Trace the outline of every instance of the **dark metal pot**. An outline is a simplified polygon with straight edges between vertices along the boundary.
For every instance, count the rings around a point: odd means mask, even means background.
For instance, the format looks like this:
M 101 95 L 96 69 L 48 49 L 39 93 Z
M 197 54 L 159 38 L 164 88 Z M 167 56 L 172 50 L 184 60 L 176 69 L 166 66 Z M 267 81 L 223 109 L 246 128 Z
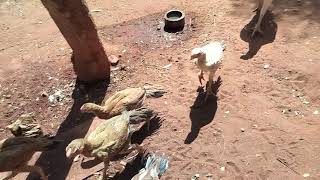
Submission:
M 165 15 L 164 17 L 165 21 L 165 25 L 164 30 L 168 32 L 175 32 L 182 31 L 184 27 L 185 23 L 185 15 L 183 11 L 177 10 L 169 10 Z

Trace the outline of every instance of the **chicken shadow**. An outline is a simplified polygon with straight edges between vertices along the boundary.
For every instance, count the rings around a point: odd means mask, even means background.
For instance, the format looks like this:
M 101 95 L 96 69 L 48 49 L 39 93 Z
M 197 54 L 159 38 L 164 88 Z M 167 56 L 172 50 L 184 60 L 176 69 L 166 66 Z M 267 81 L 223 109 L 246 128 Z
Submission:
M 124 179 L 130 179 L 135 175 L 144 167 L 144 163 L 140 163 L 146 161 L 147 154 L 138 154 L 130 163 L 126 164 L 125 168 L 119 173 L 118 172 L 114 172 L 113 180 Z M 137 131 L 133 133 L 132 138 L 132 144 L 140 144 L 148 137 L 153 135 L 157 133 L 161 126 L 163 121 L 160 117 L 156 116 L 157 117 L 152 118 L 150 122 L 150 127 L 148 132 L 147 125 L 148 124 L 145 124 Z M 81 163 L 81 167 L 85 169 L 88 169 L 93 167 L 101 163 L 101 160 L 94 159 Z M 130 157 L 130 155 L 135 153 L 129 153 L 131 154 L 117 156 L 111 161 L 118 161 L 117 163 L 119 166 L 119 162 L 127 157 Z M 94 176 L 92 173 L 91 175 L 87 176 L 84 180 L 87 180 Z M 148 152 L 148 149 L 146 149 L 146 152 Z
M 198 95 L 192 107 L 190 112 L 189 117 L 191 121 L 191 130 L 187 136 L 184 142 L 186 144 L 190 144 L 197 138 L 201 128 L 211 123 L 215 116 L 217 109 L 218 105 L 217 104 L 217 96 L 216 96 L 222 83 L 220 76 L 219 77 L 216 82 L 212 84 L 212 91 L 214 92 L 215 96 L 209 97 L 206 103 L 205 104 L 201 104 L 204 101 L 206 94 L 205 95 L 203 88 L 202 90 L 198 90 Z M 208 87 L 208 82 L 207 85 Z
M 262 46 L 273 42 L 275 39 L 277 31 L 277 25 L 275 21 L 274 20 L 274 15 L 269 11 L 268 10 L 264 17 L 261 24 L 261 28 L 263 31 L 263 35 L 258 32 L 257 32 L 254 37 L 251 37 L 252 31 L 249 30 L 249 28 L 253 28 L 257 22 L 259 17 L 259 12 L 256 13 L 256 14 L 248 24 L 242 29 L 240 33 L 240 37 L 243 41 L 248 42 L 249 48 L 248 52 L 240 57 L 241 59 L 246 60 L 253 58 L 258 52 L 261 48 Z
M 87 133 L 93 120 L 94 115 L 88 114 L 84 114 L 80 112 L 80 108 L 84 103 L 88 102 L 101 103 L 104 97 L 108 87 L 109 81 L 98 82 L 93 84 L 88 84 L 78 81 L 77 81 L 74 89 L 72 95 L 73 100 L 74 98 L 74 103 L 68 115 L 59 128 L 55 136 L 56 139 L 63 140 L 63 143 L 57 148 L 47 152 L 43 152 L 38 159 L 35 164 L 43 168 L 49 179 L 55 180 L 59 180 L 66 179 L 70 169 L 73 161 L 69 159 L 65 156 L 65 147 L 73 140 L 77 138 L 83 138 Z M 26 179 L 28 180 L 39 179 L 38 175 L 35 173 L 30 173 Z

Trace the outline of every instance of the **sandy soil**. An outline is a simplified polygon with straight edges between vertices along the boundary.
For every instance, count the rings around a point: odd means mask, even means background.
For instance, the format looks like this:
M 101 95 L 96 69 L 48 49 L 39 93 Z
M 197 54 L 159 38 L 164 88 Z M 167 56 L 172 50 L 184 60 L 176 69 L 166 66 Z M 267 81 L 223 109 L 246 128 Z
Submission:
M 206 179 L 206 174 L 211 173 L 214 179 L 247 180 L 257 179 L 266 180 L 291 179 L 304 179 L 303 175 L 309 174 L 308 179 L 320 179 L 320 139 L 318 135 L 320 128 L 320 116 L 313 113 L 320 110 L 320 17 L 318 0 L 275 0 L 272 13 L 268 13 L 263 24 L 265 34 L 254 39 L 248 38 L 248 33 L 244 28 L 247 24 L 251 25 L 257 18 L 253 12 L 254 2 L 247 0 L 162 1 L 152 1 L 138 0 L 134 1 L 114 0 L 103 1 L 91 0 L 87 2 L 90 10 L 101 10 L 92 12 L 100 36 L 108 55 L 120 55 L 119 70 L 112 71 L 112 83 L 89 86 L 76 83 L 70 59 L 71 50 L 65 41 L 40 1 L 30 0 L 0 0 L 1 35 L 0 40 L 0 136 L 3 138 L 11 135 L 3 128 L 22 114 L 34 112 L 37 120 L 47 132 L 56 133 L 58 137 L 65 140 L 64 146 L 74 138 L 83 137 L 101 121 L 78 111 L 83 102 L 93 101 L 99 103 L 104 96 L 125 88 L 140 86 L 147 82 L 164 86 L 168 92 L 165 96 L 159 99 L 148 99 L 146 105 L 159 112 L 162 123 L 156 133 L 139 140 L 151 150 L 165 153 L 170 156 L 170 166 L 162 179 L 189 179 L 195 174 L 200 174 L 200 179 Z M 189 108 L 204 96 L 196 91 L 199 85 L 197 75 L 198 70 L 190 60 L 191 49 L 212 40 L 224 40 L 227 46 L 222 68 L 218 71 L 215 79 L 220 79 L 215 84 L 218 98 L 212 98 L 208 104 L 201 108 Z M 42 165 L 51 180 L 70 179 L 82 179 L 100 169 L 101 165 L 89 167 L 65 159 L 63 147 L 54 151 L 36 155 L 32 162 Z M 170 34 L 157 29 L 163 25 L 163 13 L 172 8 L 185 10 L 187 23 L 184 33 Z M 57 90 L 62 90 L 65 97 L 60 103 L 50 104 L 47 95 L 53 94 Z M 129 167 L 117 179 L 129 179 L 138 167 Z M 28 173 L 18 175 L 15 179 L 26 179 Z M 30 175 L 27 179 L 36 179 L 36 175 Z M 169 69 L 162 68 L 169 64 L 173 64 Z

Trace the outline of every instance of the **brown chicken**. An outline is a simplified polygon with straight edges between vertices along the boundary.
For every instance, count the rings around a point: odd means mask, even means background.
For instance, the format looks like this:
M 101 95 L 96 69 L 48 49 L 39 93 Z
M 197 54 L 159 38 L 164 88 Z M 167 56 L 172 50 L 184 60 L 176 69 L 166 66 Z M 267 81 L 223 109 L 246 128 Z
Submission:
M 10 130 L 13 135 L 15 136 L 34 137 L 38 137 L 43 136 L 43 132 L 39 124 L 35 122 L 34 115 L 33 113 L 28 113 L 30 114 L 24 114 L 19 117 L 15 122 L 7 126 L 6 129 Z
M 7 177 L 3 179 L 5 180 L 10 179 L 14 177 L 21 172 L 35 172 L 39 174 L 43 180 L 47 180 L 48 179 L 43 171 L 41 167 L 28 165 L 28 162 L 32 157 L 34 153 L 40 151 L 45 151 L 53 148 L 60 142 L 58 141 L 52 140 L 48 138 L 42 137 L 37 138 L 25 137 L 10 137 L 12 138 L 5 139 L 0 142 L 0 172 L 12 171 L 12 173 Z
M 66 155 L 68 158 L 72 158 L 80 154 L 81 154 L 87 157 L 94 157 L 99 159 L 104 162 L 104 167 L 101 178 L 104 179 L 108 176 L 106 174 L 109 164 L 110 160 L 117 155 L 126 154 L 136 150 L 140 153 L 144 153 L 144 149 L 140 145 L 136 144 L 131 144 L 131 136 L 134 131 L 138 130 L 137 125 L 145 122 L 150 120 L 154 114 L 152 110 L 145 108 L 141 108 L 131 111 L 125 111 L 121 114 L 101 123 L 86 139 L 76 139 L 71 142 L 66 148 Z
M 81 107 L 81 111 L 84 112 L 93 113 L 98 117 L 102 119 L 107 119 L 116 116 L 120 114 L 125 110 L 129 111 L 137 108 L 142 107 L 144 101 L 146 97 L 161 97 L 165 92 L 161 87 L 151 86 L 145 86 L 142 88 L 128 88 L 121 91 L 117 92 L 106 100 L 101 106 L 93 103 L 86 103 Z

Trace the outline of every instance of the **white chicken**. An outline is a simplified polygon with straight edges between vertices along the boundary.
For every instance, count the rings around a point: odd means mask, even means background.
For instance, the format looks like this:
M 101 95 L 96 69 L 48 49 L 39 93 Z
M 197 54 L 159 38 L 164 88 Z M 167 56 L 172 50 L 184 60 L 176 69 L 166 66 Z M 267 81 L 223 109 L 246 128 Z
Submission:
M 209 72 L 209 77 L 208 81 L 209 81 L 206 94 L 205 101 L 206 103 L 208 96 L 213 94 L 212 89 L 212 84 L 215 73 L 220 66 L 222 62 L 223 57 L 225 48 L 226 47 L 223 41 L 222 42 L 214 41 L 216 42 L 211 42 L 208 44 L 200 48 L 194 48 L 191 53 L 191 60 L 194 60 L 194 63 L 199 67 L 200 71 L 198 75 L 199 81 L 202 87 L 202 81 L 200 80 L 204 80 L 203 73 L 205 72 Z
M 257 0 L 258 2 L 258 7 L 253 11 L 258 11 L 260 10 L 259 18 L 258 21 L 253 29 L 252 36 L 251 34 L 252 38 L 254 36 L 256 32 L 258 32 L 262 34 L 263 34 L 263 31 L 261 29 L 261 23 L 263 18 L 265 14 L 272 4 L 272 0 Z

